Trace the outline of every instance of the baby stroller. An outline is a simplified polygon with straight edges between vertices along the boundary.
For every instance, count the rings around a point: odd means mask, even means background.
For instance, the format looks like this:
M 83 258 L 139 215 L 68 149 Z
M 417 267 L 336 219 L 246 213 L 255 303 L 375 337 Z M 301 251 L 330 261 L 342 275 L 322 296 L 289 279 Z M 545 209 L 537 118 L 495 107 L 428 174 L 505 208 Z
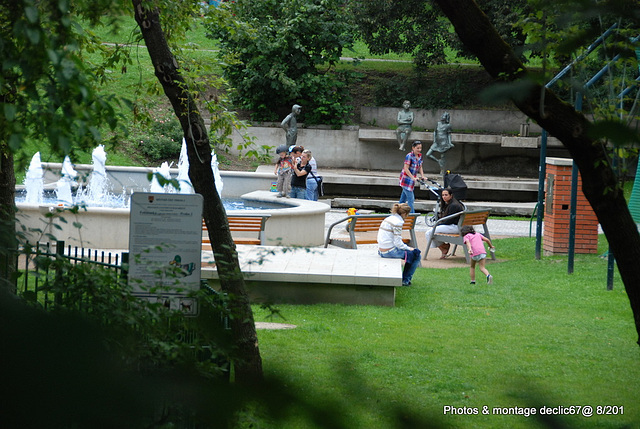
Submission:
M 422 189 L 428 190 L 436 200 L 436 203 L 433 210 L 425 214 L 425 222 L 427 226 L 433 226 L 438 219 L 441 205 L 441 193 L 443 189 L 450 187 L 455 198 L 460 201 L 466 198 L 467 187 L 464 181 L 460 175 L 451 173 L 448 171 L 444 177 L 445 186 L 444 187 L 434 180 L 428 179 L 419 182 Z

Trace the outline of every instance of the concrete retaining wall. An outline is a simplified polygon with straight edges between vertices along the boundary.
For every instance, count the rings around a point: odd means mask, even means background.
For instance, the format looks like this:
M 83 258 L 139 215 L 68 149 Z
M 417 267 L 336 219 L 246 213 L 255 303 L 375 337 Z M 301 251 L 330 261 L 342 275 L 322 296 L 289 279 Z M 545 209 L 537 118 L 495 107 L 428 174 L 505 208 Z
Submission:
M 394 130 L 380 128 L 372 129 L 350 126 L 337 130 L 332 130 L 324 127 L 312 128 L 298 128 L 298 144 L 312 151 L 319 167 L 348 169 L 394 171 L 401 169 L 407 150 L 399 151 Z M 447 152 L 447 168 L 459 174 L 503 176 L 537 177 L 539 161 L 539 137 L 526 138 L 510 136 L 454 133 L 451 137 L 455 147 Z M 248 129 L 248 133 L 254 137 L 259 145 L 277 146 L 285 142 L 285 131 L 275 125 L 269 126 L 253 126 Z M 556 139 L 549 139 L 548 156 L 567 157 L 567 152 Z M 432 141 L 432 132 L 416 132 L 411 135 L 411 140 L 421 139 L 424 143 L 423 154 L 427 151 Z M 427 160 L 424 165 L 425 174 L 437 174 L 440 168 L 435 161 Z M 233 137 L 235 147 L 242 142 L 239 134 Z M 277 158 L 273 150 L 273 162 Z

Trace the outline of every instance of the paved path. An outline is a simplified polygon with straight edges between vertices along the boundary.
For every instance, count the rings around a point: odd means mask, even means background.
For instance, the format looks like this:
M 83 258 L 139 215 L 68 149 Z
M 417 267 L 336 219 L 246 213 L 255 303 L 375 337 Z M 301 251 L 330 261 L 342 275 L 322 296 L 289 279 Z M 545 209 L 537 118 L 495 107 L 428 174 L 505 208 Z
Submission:
M 498 218 L 488 219 L 488 227 L 492 236 L 529 236 L 529 232 L 531 227 L 531 235 L 535 237 L 536 227 L 535 219 L 531 222 L 527 220 L 503 220 Z M 329 225 L 347 216 L 346 211 L 341 209 L 332 209 L 325 214 L 325 236 Z M 424 221 L 424 217 L 420 216 L 416 225 L 416 234 L 424 236 L 428 228 Z

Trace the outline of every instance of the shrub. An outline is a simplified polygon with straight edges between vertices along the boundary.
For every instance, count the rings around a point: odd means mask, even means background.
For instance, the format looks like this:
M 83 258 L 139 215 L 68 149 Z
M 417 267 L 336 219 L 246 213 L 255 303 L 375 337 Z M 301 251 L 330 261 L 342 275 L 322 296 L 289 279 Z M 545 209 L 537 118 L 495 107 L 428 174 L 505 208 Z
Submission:
M 289 113 L 293 104 L 301 104 L 303 109 L 304 122 L 310 124 L 320 123 L 338 125 L 347 122 L 349 110 L 348 74 L 335 72 L 335 66 L 340 60 L 343 49 L 353 46 L 353 31 L 349 20 L 343 19 L 345 12 L 345 3 L 338 0 L 315 1 L 311 0 L 248 0 L 216 9 L 209 17 L 207 28 L 209 37 L 219 39 L 225 76 L 236 90 L 232 100 L 240 107 L 252 111 L 252 119 L 263 121 L 274 121 Z
M 163 115 L 159 115 L 153 118 L 147 123 L 144 131 L 140 131 L 134 135 L 134 141 L 135 145 L 148 160 L 154 162 L 158 162 L 170 159 L 177 159 L 180 153 L 183 134 L 179 121 L 171 114 L 168 113 Z

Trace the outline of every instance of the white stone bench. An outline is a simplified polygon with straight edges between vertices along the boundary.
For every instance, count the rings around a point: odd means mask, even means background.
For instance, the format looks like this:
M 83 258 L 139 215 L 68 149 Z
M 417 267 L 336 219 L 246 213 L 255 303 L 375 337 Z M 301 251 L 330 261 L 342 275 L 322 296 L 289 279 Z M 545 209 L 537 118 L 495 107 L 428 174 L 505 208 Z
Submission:
M 278 246 L 251 246 L 237 245 L 239 260 L 252 302 L 288 303 L 294 304 L 335 303 L 362 305 L 395 306 L 395 288 L 402 285 L 402 267 L 400 259 L 381 258 L 373 247 L 356 250 L 333 248 L 285 248 Z M 203 252 L 203 258 L 201 274 L 202 279 L 207 279 L 213 288 L 219 289 L 218 276 L 211 252 Z
M 528 148 L 536 148 L 540 147 L 540 137 L 505 136 L 498 134 L 482 134 L 452 133 L 451 138 L 453 143 L 469 143 L 499 145 L 503 147 Z M 358 131 L 358 138 L 360 141 L 369 142 L 377 141 L 382 142 L 393 142 L 397 144 L 397 139 L 395 130 L 383 129 L 374 129 L 360 128 Z M 409 138 L 409 142 L 419 140 L 429 145 L 433 140 L 433 132 L 412 131 Z M 562 144 L 555 138 L 549 136 L 547 144 L 550 147 L 562 147 Z M 423 154 L 428 149 L 423 146 Z M 410 150 L 410 145 L 405 149 Z

